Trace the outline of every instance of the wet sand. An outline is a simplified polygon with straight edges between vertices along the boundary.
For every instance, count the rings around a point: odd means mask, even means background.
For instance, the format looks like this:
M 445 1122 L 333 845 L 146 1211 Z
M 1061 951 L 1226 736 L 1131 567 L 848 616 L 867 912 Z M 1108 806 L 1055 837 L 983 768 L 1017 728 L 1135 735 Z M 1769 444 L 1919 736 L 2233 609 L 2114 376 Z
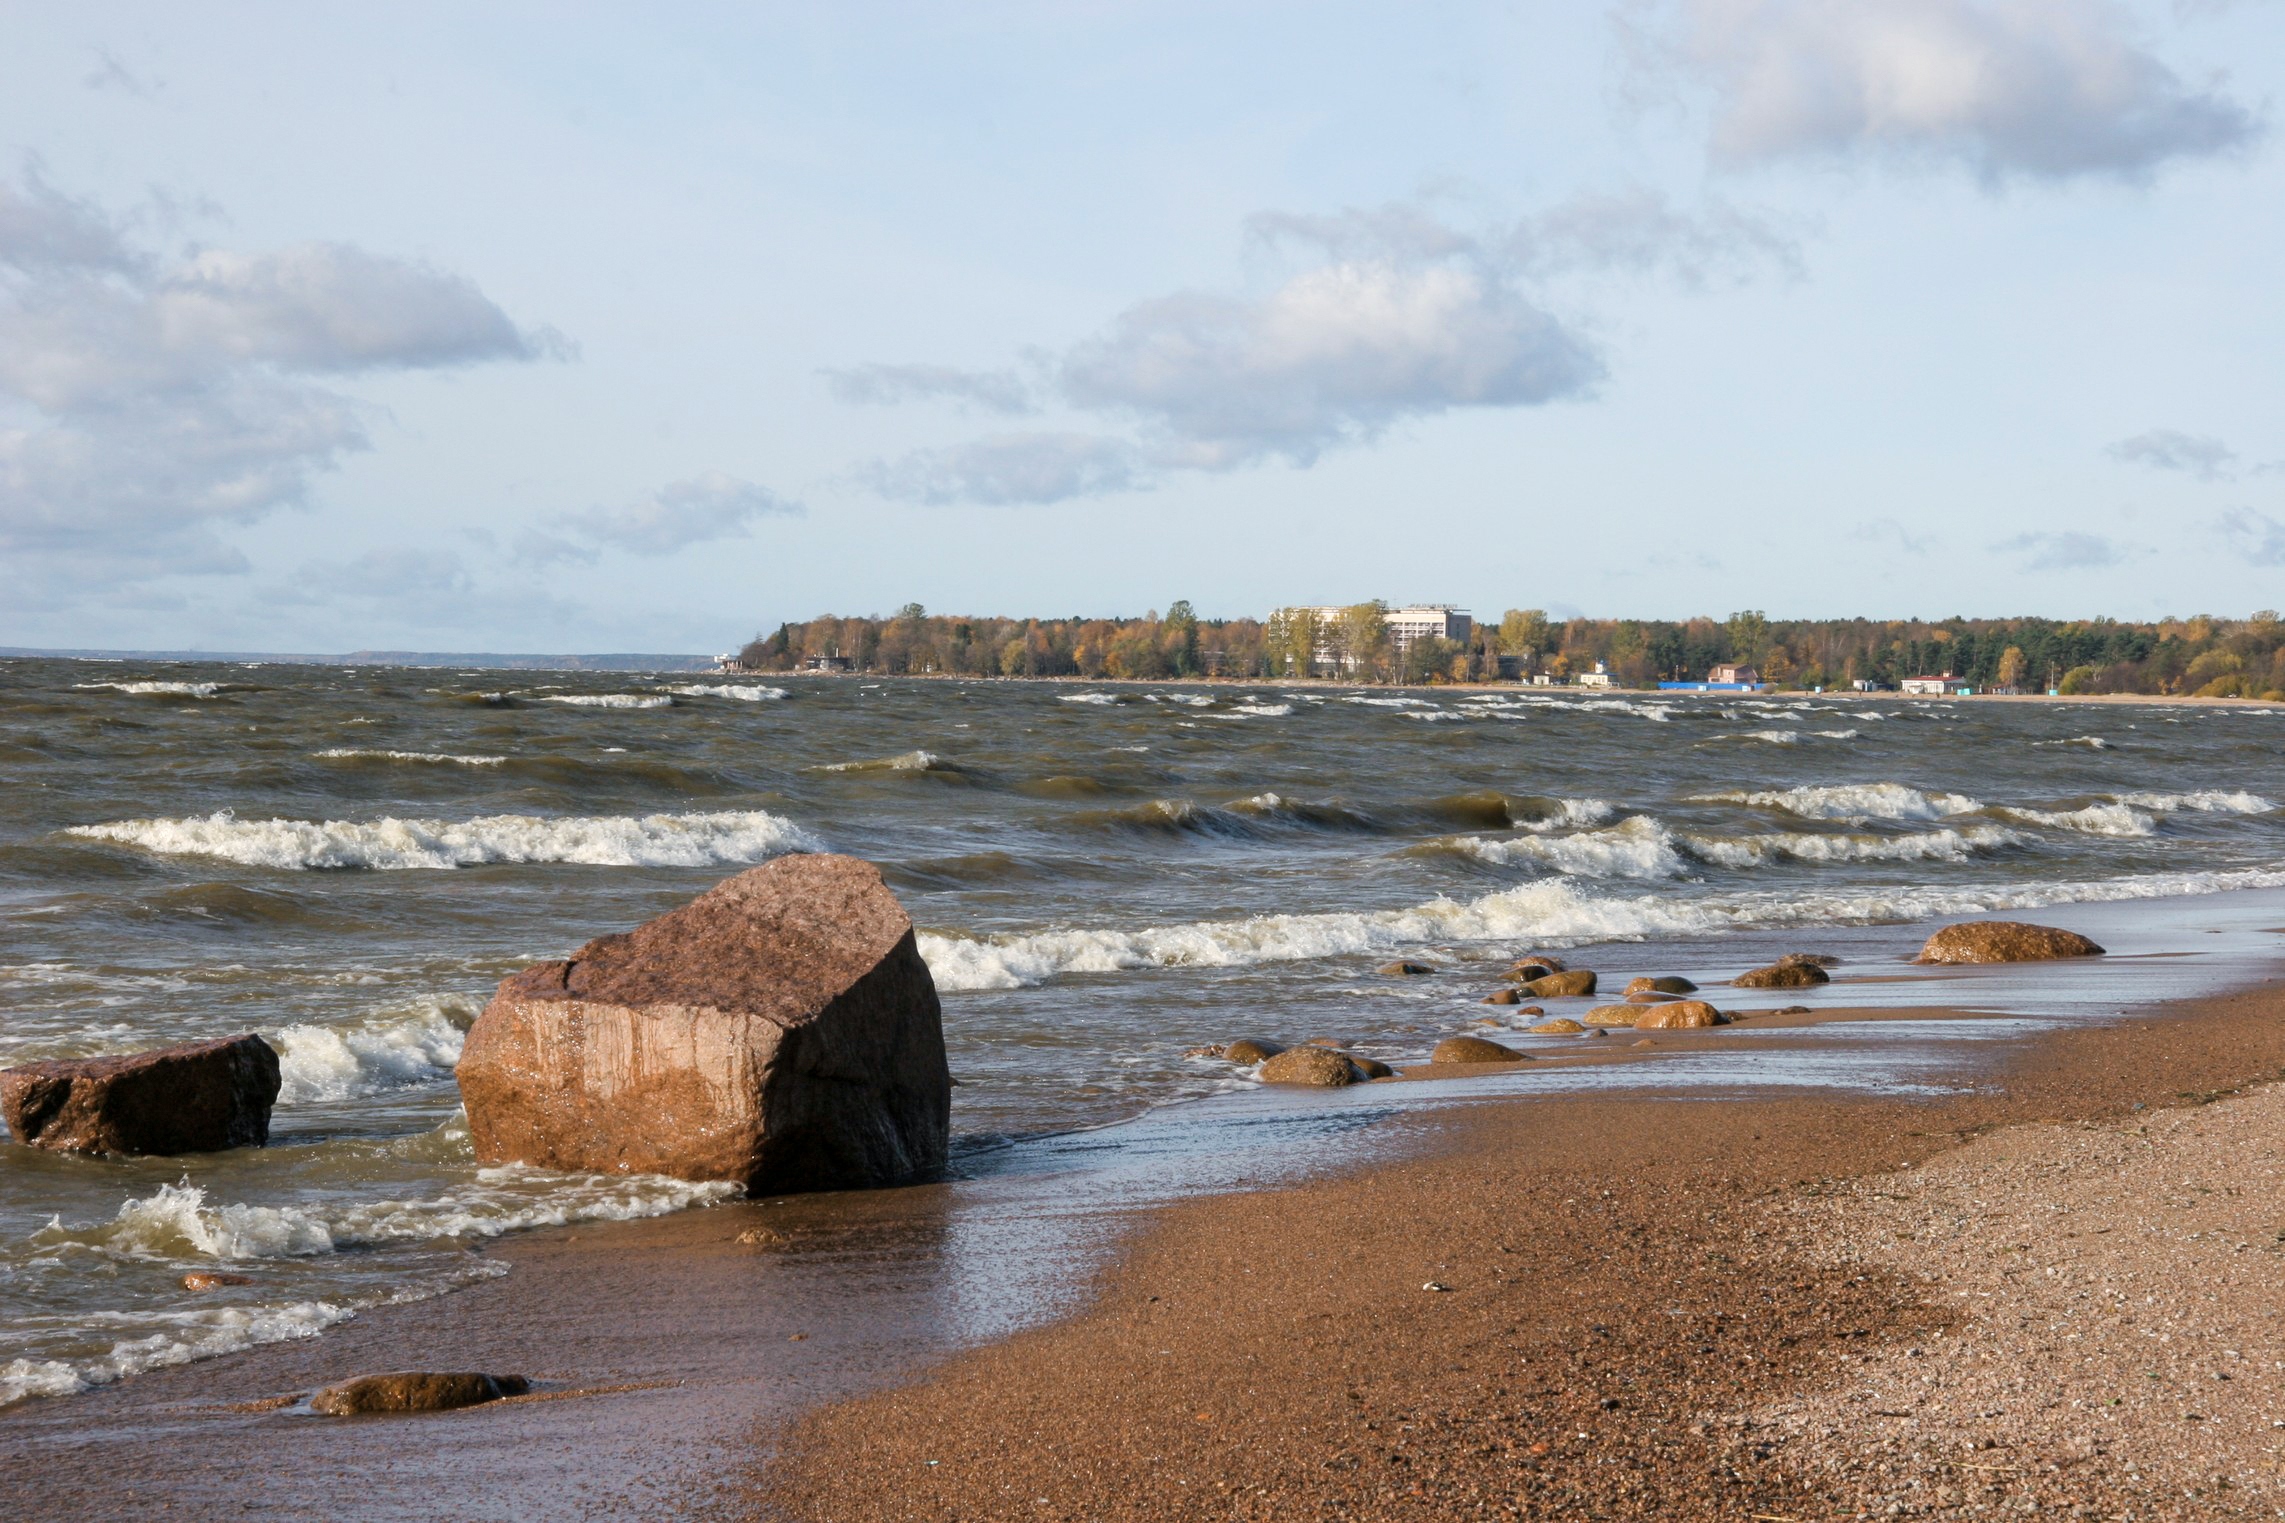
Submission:
M 2165 1333 L 2180 1302 L 2201 1299 L 2194 1349 L 2209 1355 L 2195 1399 L 2202 1450 L 2183 1459 L 2178 1361 L 2156 1376 L 2177 1406 L 2167 1426 L 2073 1418 L 2092 1387 L 2084 1348 L 2018 1329 L 2024 1296 L 1988 1306 L 1929 1276 L 1943 1267 L 1907 1238 L 1861 1247 L 1883 1180 L 1971 1168 L 1976 1147 L 2025 1160 L 2006 1194 L 1945 1186 L 1986 1219 L 1945 1257 L 2055 1237 L 2050 1191 L 2079 1189 L 2073 1231 L 2143 1232 L 2154 1186 L 2103 1196 L 2107 1153 L 2071 1154 L 2087 1127 L 2114 1137 L 2193 1105 L 2204 1172 L 2277 1155 L 2280 1101 L 2217 1096 L 2285 1073 L 2285 988 L 2276 987 L 2025 1041 L 1998 1070 L 2000 1088 L 1936 1101 L 1592 1099 L 1485 1105 L 1445 1117 L 1433 1152 L 1335 1181 L 1175 1207 L 1108 1272 L 1086 1315 L 955 1358 L 921 1384 L 814 1412 L 782 1440 L 760 1435 L 745 1515 L 823 1520 L 1588 1517 L 1799 1519 L 1873 1515 L 1974 1516 L 2060 1507 L 2081 1517 L 2274 1517 L 2278 1407 L 2274 1184 L 2242 1213 L 2272 1222 L 2268 1246 L 2241 1229 L 2237 1293 L 2208 1297 L 2206 1281 L 2172 1278 L 2195 1259 L 2146 1263 L 2149 1330 Z M 1919 1352 L 1938 1345 L 1991 1377 L 1982 1386 L 1921 1378 Z
M 955 1186 L 741 1204 L 656 1220 L 530 1234 L 485 1249 L 515 1272 L 454 1296 L 373 1312 L 325 1335 L 0 1412 L 0 1487 L 18 1518 L 206 1517 L 563 1518 L 1832 1517 L 1902 1488 L 1986 1485 L 2133 1504 L 2139 1517 L 2238 1515 L 2180 1501 L 2179 1475 L 2154 1461 L 2088 1466 L 2123 1450 L 2115 1419 L 2101 1452 L 1924 1399 L 1907 1427 L 1892 1388 L 1921 1369 L 1912 1349 L 2005 1349 L 2004 1380 L 2042 1382 L 2037 1340 L 1998 1341 L 1885 1218 L 1894 1170 L 1942 1168 L 1963 1142 L 2010 1126 L 2075 1139 L 2055 1122 L 2112 1127 L 2285 1072 L 2285 986 L 2000 1042 L 1981 1058 L 2003 1089 L 1914 1100 L 1815 1093 L 1498 1097 L 1391 1110 L 1354 1131 L 1306 1133 L 1330 1177 L 1138 1210 L 1148 1193 L 1047 1174 L 980 1215 Z M 337 1421 L 249 1405 L 376 1369 L 475 1367 L 538 1376 L 537 1398 L 426 1418 Z M 2201 1402 L 2201 1438 L 2238 1445 L 2273 1390 L 2246 1371 Z M 2285 1358 L 2273 1329 L 2241 1329 L 2242 1295 L 2199 1325 L 2252 1362 Z M 2199 1109 L 2209 1158 L 2243 1153 L 2227 1101 Z M 1207 1131 L 1184 1145 L 1234 1153 L 1213 1189 L 1248 1184 L 1244 1148 Z M 1660 1047 L 1721 1044 L 1725 1030 L 1653 1034 Z M 2036 1214 L 2046 1176 L 2034 1168 L 2010 1209 Z M 1975 1018 L 1960 1011 L 1878 1009 L 1861 1017 Z M 1580 1045 L 1633 1056 L 1631 1031 Z M 1992 1240 L 2025 1241 L 2005 1219 L 1977 1227 Z M 2201 1452 L 2198 1475 L 2236 1462 Z

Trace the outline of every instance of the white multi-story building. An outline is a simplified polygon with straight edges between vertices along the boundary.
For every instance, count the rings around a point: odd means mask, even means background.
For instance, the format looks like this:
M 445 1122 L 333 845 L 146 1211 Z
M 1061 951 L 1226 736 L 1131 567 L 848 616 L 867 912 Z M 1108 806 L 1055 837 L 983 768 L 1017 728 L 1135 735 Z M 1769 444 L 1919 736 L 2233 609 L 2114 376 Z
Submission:
M 1464 646 L 1472 638 L 1473 622 L 1469 612 L 1451 605 L 1413 605 L 1386 609 L 1383 618 L 1392 648 L 1400 656 L 1415 642 L 1424 638 L 1439 638 Z M 1348 606 L 1321 606 L 1302 610 L 1315 616 L 1322 632 L 1336 627 L 1349 611 Z M 1321 632 L 1315 657 L 1321 662 L 1333 661 L 1333 639 Z

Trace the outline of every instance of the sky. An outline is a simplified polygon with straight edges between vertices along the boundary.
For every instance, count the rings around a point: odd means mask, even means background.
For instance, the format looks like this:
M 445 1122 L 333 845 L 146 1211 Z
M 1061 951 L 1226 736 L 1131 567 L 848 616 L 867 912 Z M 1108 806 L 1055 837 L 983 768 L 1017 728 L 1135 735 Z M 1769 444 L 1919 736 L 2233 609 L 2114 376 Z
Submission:
M 785 619 L 894 611 L 1134 616 L 1186 597 L 1207 617 L 1373 598 L 1598 616 L 2240 615 L 2285 604 L 2285 0 L 1513 0 L 1506 4 L 863 4 L 805 5 L 5 5 L 0 69 L 0 645 L 233 650 L 721 651 Z

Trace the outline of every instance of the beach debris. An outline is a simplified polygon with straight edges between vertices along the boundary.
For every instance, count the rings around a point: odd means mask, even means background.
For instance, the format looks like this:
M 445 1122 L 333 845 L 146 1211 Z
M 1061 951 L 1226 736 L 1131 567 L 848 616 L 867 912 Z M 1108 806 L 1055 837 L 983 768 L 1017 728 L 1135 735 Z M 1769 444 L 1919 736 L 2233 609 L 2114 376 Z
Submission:
M 1923 963 L 1958 964 L 1993 963 L 2050 960 L 2102 955 L 2105 949 L 2082 935 L 2052 927 L 2006 921 L 1964 922 L 1940 929 L 1929 938 L 1917 960 Z
M 753 1246 L 783 1241 L 786 1235 L 773 1229 L 756 1227 L 739 1231 L 734 1240 L 738 1245 Z
M 1377 971 L 1381 974 L 1406 977 L 1430 975 L 1438 971 L 1433 966 L 1411 961 L 1396 961 L 1381 966 Z
M 1531 1060 L 1527 1055 L 1498 1043 L 1475 1037 L 1455 1036 L 1440 1041 L 1432 1051 L 1430 1061 L 1436 1065 L 1455 1064 L 1506 1063 Z
M 1524 992 L 1535 998 L 1588 996 L 1595 992 L 1597 983 L 1596 974 L 1590 970 L 1563 970 L 1525 981 L 1522 985 Z
M 1820 965 L 1803 961 L 1783 961 L 1751 970 L 1731 980 L 1733 987 L 1762 989 L 1803 988 L 1829 983 L 1829 977 Z
M 187 1291 L 203 1292 L 229 1287 L 254 1285 L 255 1280 L 245 1275 L 223 1272 L 190 1272 L 181 1277 L 180 1285 Z
M 1346 1054 L 1329 1048 L 1305 1045 L 1275 1053 L 1260 1065 L 1259 1077 L 1264 1084 L 1315 1087 L 1339 1087 L 1363 1081 L 1366 1076 L 1355 1061 Z
M 1586 1029 L 1580 1021 L 1566 1017 L 1559 1017 L 1536 1023 L 1529 1028 L 1533 1033 L 1551 1035 L 1581 1034 Z
M 33 1062 L 0 1071 L 0 1115 L 18 1142 L 51 1150 L 100 1155 L 170 1155 L 266 1145 L 271 1112 L 282 1083 L 278 1054 L 259 1035 L 246 1035 L 126 1054 Z
M 871 863 L 823 853 L 785 856 L 731 878 L 674 911 L 508 978 L 468 1033 L 457 1074 L 477 1160 L 600 1174 L 646 1173 L 739 1183 L 752 1195 L 894 1184 L 941 1169 L 948 1145 L 950 1088 L 938 996 L 908 916 Z
M 1487 1005 L 1511 1006 L 1520 1004 L 1524 997 L 1519 991 L 1513 988 L 1505 988 L 1495 991 L 1480 1002 Z
M 1424 1283 L 1421 1289 L 1426 1292 L 1439 1293 L 1446 1293 L 1451 1291 L 1452 1287 L 1439 1281 L 1431 1280 Z
M 1698 986 L 1686 978 L 1675 976 L 1648 976 L 1633 978 L 1624 989 L 1623 997 L 1630 1000 L 1644 994 L 1685 995 L 1696 992 Z
M 1219 1055 L 1229 1062 L 1242 1066 L 1254 1066 L 1285 1051 L 1283 1045 L 1254 1039 L 1238 1039 L 1221 1049 Z
M 398 1414 L 455 1410 L 529 1392 L 530 1382 L 522 1376 L 463 1372 L 446 1373 L 402 1372 L 359 1377 L 322 1388 L 310 1397 L 311 1411 L 330 1416 Z
M 1664 1029 L 1697 1029 L 1730 1023 L 1729 1018 L 1707 1002 L 1692 1000 L 1651 1007 L 1634 1023 L 1635 1030 Z

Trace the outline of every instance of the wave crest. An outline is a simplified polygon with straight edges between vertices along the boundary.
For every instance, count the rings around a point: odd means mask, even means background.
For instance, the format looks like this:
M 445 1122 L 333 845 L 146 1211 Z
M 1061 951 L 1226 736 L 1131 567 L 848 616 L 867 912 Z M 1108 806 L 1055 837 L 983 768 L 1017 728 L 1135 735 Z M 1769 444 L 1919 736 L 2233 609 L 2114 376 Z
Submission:
M 203 817 L 120 821 L 67 828 L 66 835 L 121 844 L 167 855 L 202 855 L 259 867 L 287 869 L 441 869 L 493 864 L 564 863 L 597 866 L 694 867 L 756 862 L 789 852 L 819 849 L 814 838 L 790 821 L 764 810 L 644 816 L 554 817 L 499 815 L 456 821 L 386 817 L 372 822 L 237 819 L 230 810 Z

